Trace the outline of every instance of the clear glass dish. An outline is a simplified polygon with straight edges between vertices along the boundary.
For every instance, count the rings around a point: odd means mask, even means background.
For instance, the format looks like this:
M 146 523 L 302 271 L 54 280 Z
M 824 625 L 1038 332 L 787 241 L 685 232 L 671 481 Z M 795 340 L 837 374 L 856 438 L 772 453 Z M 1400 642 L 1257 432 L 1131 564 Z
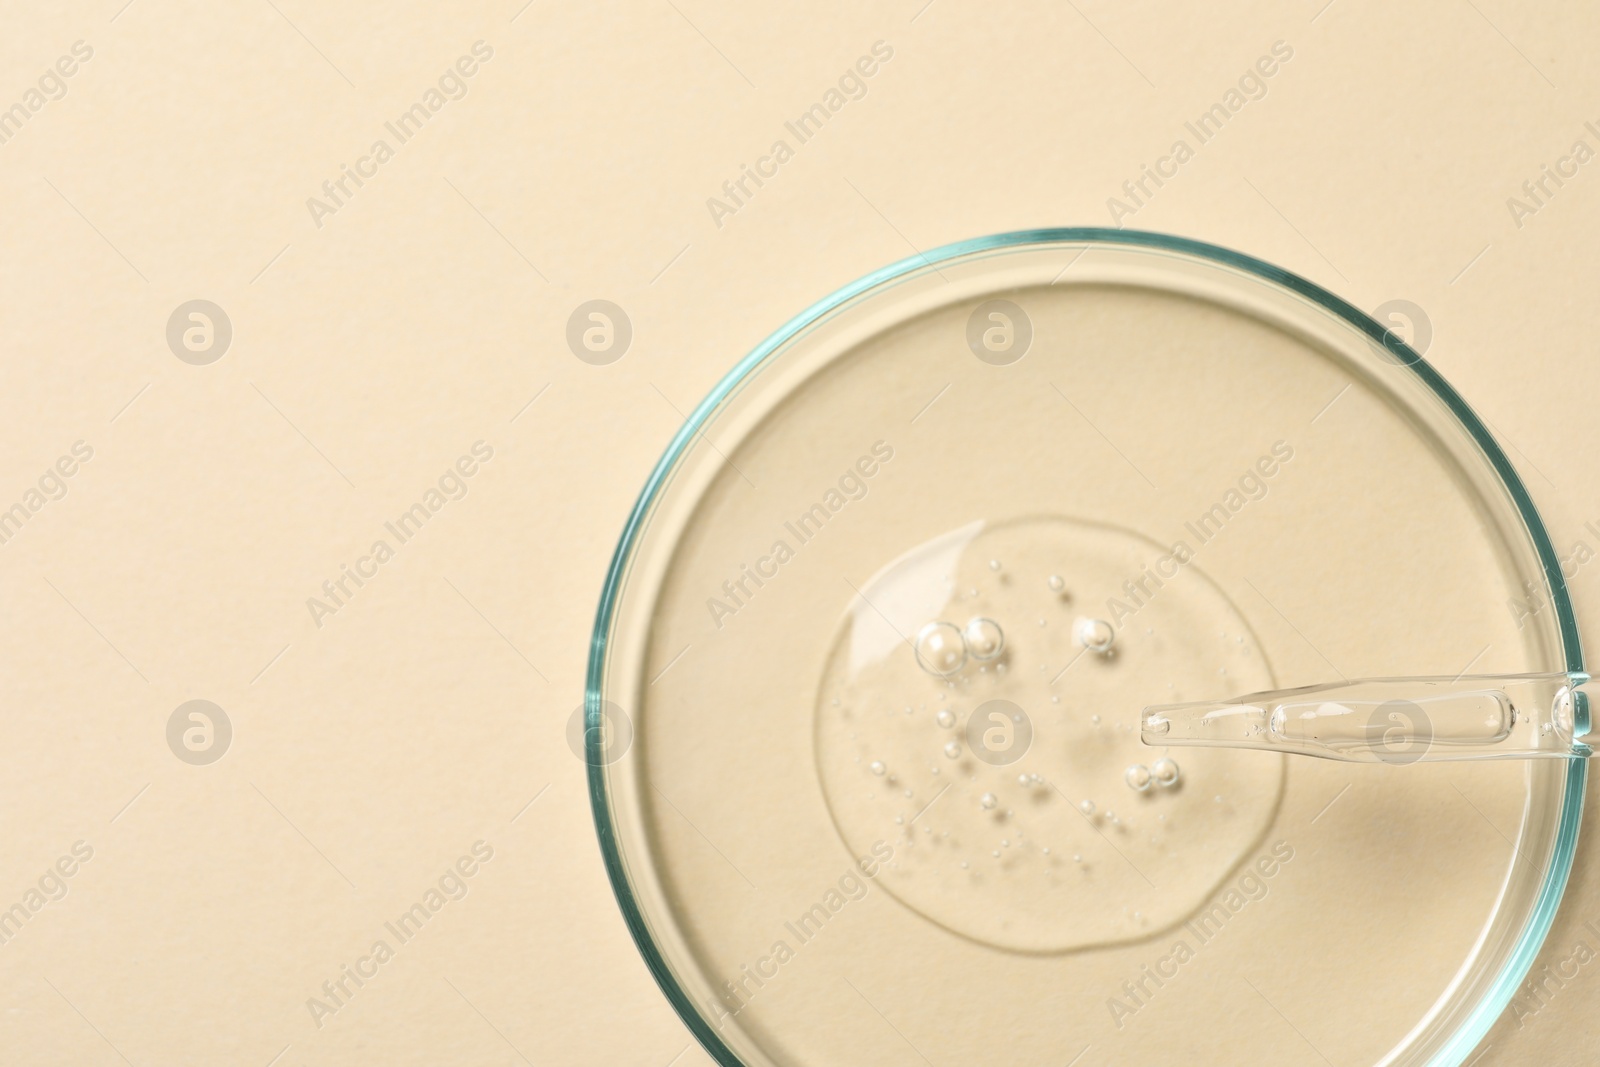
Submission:
M 1518 476 L 1482 422 L 1395 332 L 1307 281 L 1244 255 L 1176 237 L 1075 228 L 999 235 L 956 244 L 888 267 L 809 307 L 739 363 L 692 415 L 644 486 L 608 573 L 593 636 L 585 709 L 591 800 L 608 872 L 629 928 L 658 983 L 708 1052 L 722 1064 L 1256 1062 L 1460 1065 L 1509 1000 L 1543 942 L 1571 865 L 1586 774 L 1583 759 L 1437 764 L 1327 762 L 1245 749 L 1144 747 L 1140 708 L 1355 678 L 1582 672 L 1581 649 L 1556 554 Z

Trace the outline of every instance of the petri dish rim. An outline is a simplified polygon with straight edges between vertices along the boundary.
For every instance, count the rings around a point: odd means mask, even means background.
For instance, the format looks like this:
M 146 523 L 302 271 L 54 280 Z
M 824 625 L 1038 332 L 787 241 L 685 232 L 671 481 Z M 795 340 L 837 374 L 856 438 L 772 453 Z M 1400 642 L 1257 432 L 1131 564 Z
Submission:
M 591 808 L 609 881 L 635 945 L 671 1005 L 705 1050 L 723 1067 L 744 1067 L 743 1061 L 724 1043 L 674 976 L 633 893 L 610 809 L 602 728 L 608 638 L 633 555 L 656 503 L 685 453 L 720 406 L 791 341 L 848 304 L 878 288 L 951 260 L 987 252 L 1070 243 L 1174 252 L 1229 267 L 1277 285 L 1334 315 L 1382 346 L 1433 393 L 1468 432 L 1510 496 L 1540 563 L 1567 672 L 1584 673 L 1581 641 L 1559 557 L 1527 488 L 1487 427 L 1441 374 L 1394 332 L 1353 305 L 1307 279 L 1255 257 L 1211 243 L 1159 232 L 1093 227 L 1059 227 L 1006 232 L 959 241 L 893 262 L 823 297 L 779 327 L 734 366 L 688 416 L 649 475 L 628 516 L 605 577 L 591 637 L 584 696 L 585 759 Z M 1486 993 L 1429 1062 L 1429 1067 L 1459 1067 L 1508 1005 L 1541 949 L 1560 903 L 1574 858 L 1587 776 L 1585 761 L 1574 760 L 1566 779 L 1557 834 L 1538 894 L 1517 943 Z

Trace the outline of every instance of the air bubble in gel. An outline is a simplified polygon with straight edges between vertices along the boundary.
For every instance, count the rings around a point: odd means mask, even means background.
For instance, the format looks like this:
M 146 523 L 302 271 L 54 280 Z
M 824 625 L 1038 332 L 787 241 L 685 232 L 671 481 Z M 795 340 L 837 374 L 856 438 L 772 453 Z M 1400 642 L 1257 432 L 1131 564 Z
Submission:
M 915 653 L 918 664 L 926 672 L 939 676 L 949 676 L 960 670 L 967 658 L 967 652 L 961 633 L 954 625 L 947 622 L 934 622 L 926 625 L 919 631 L 915 644 Z
M 1074 636 L 1080 645 L 1094 652 L 1103 653 L 1109 650 L 1114 642 L 1115 634 L 1113 627 L 1105 620 L 1085 617 L 1076 620 L 1073 630 Z
M 1180 769 L 1175 760 L 1164 757 L 1155 762 L 1151 768 L 1151 772 L 1157 784 L 1166 788 L 1171 788 L 1178 783 L 1180 776 Z
M 975 617 L 967 623 L 962 633 L 967 651 L 974 659 L 985 661 L 995 659 L 1004 648 L 1004 635 L 999 624 L 989 618 Z

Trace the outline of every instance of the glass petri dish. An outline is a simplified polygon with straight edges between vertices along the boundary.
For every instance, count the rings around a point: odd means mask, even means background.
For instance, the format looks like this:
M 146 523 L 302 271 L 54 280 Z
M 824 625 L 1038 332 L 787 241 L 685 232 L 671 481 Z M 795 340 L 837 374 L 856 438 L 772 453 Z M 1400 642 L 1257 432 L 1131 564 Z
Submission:
M 956 244 L 885 268 L 808 308 L 741 361 L 690 417 L 647 482 L 614 555 L 594 629 L 585 707 L 591 801 L 604 857 L 622 912 L 650 970 L 702 1045 L 720 1064 L 1250 1062 L 1459 1065 L 1516 991 L 1547 931 L 1571 866 L 1585 779 L 1583 760 L 1362 766 L 1248 751 L 1145 748 L 1137 736 L 1141 706 L 1362 677 L 1582 670 L 1581 649 L 1557 558 L 1524 486 L 1482 422 L 1398 333 L 1303 279 L 1244 255 L 1185 239 L 1127 231 L 1064 229 L 999 235 Z

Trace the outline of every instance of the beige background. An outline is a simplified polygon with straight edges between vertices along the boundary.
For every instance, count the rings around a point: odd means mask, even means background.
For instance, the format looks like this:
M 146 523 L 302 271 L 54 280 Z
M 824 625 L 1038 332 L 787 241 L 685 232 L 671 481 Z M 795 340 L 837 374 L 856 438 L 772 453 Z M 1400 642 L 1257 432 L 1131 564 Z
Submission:
M 1401 298 L 1427 309 L 1434 360 L 1507 443 L 1562 547 L 1600 544 L 1600 477 L 1585 435 L 1595 385 L 1589 290 L 1599 260 L 1600 164 L 1587 165 L 1519 228 L 1505 202 L 1600 121 L 1600 11 L 1488 0 L 1203 5 L 888 3 L 768 7 L 684 0 L 598 5 L 309 4 L 298 0 L 7 5 L 0 42 L 0 108 L 11 106 L 78 40 L 94 55 L 0 150 L 0 323 L 7 350 L 0 404 L 0 508 L 11 506 L 79 439 L 95 454 L 0 552 L 7 755 L 0 804 L 0 908 L 18 900 L 78 840 L 95 854 L 0 953 L 0 1039 L 14 1063 L 705 1063 L 639 963 L 606 884 L 565 722 L 580 698 L 589 623 L 613 540 L 641 482 L 684 413 L 742 353 L 815 297 L 911 251 L 999 229 L 1111 222 L 1106 203 L 1280 39 L 1295 53 L 1250 105 L 1125 224 L 1210 239 L 1282 263 L 1367 308 Z M 304 1004 L 481 839 L 495 857 L 319 1031 Z M 879 39 L 895 54 L 841 113 L 720 228 L 705 205 Z M 495 452 L 454 500 L 320 628 L 305 605 L 479 439 Z M 1477 1064 L 1588 1062 L 1599 979 L 1588 965 L 1533 1018 L 1501 1021 Z M 320 228 L 306 205 L 480 39 L 494 56 Z M 236 733 L 223 761 L 200 769 L 174 759 L 162 732 L 174 707 L 197 697 L 224 707 Z M 617 364 L 586 366 L 565 347 L 567 316 L 594 297 L 625 307 L 635 338 Z M 224 307 L 235 335 L 211 366 L 180 363 L 164 340 L 173 308 L 197 297 Z M 1541 965 L 1568 958 L 1600 913 L 1599 857 L 1588 848 Z M 1587 566 L 1574 579 L 1580 619 L 1595 632 L 1600 586 Z

